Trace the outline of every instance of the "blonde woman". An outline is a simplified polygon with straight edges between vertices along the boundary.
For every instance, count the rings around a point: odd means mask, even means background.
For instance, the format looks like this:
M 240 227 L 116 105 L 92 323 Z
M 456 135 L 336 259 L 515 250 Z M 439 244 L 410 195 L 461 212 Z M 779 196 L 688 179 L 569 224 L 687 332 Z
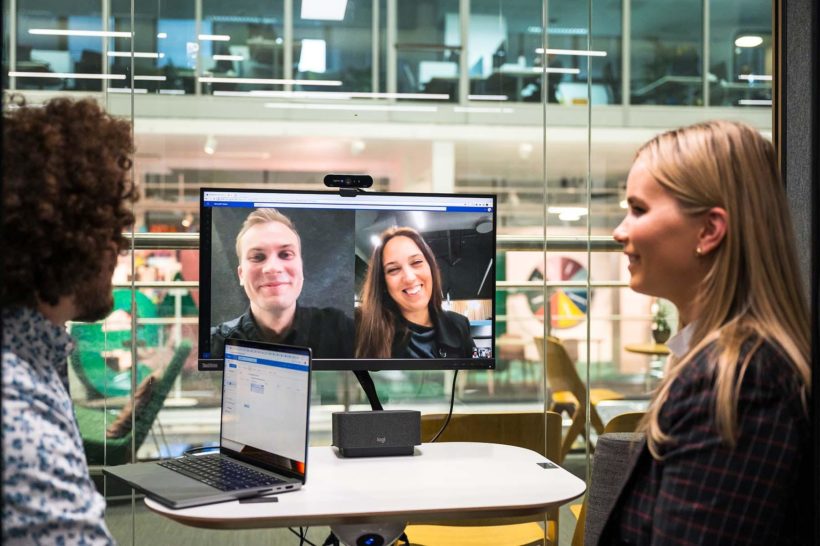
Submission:
M 748 543 L 807 544 L 811 542 L 810 425 L 808 418 L 810 376 L 808 312 L 800 283 L 788 207 L 777 167 L 774 147 L 755 130 L 743 124 L 719 121 L 694 125 L 659 135 L 639 149 L 627 181 L 628 214 L 613 233 L 628 258 L 632 290 L 672 301 L 679 310 L 682 331 L 670 341 L 671 360 L 645 420 L 646 445 L 635 451 L 625 483 L 600 537 L 601 544 L 725 544 Z

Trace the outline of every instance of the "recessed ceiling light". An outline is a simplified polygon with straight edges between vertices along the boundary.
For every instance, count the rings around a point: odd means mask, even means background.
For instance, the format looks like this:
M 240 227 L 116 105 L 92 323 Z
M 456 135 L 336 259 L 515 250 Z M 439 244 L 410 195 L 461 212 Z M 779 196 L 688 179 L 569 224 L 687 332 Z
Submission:
M 111 80 L 124 80 L 126 75 L 120 74 L 101 74 L 79 73 L 40 72 L 29 72 L 11 71 L 7 74 L 11 77 L 32 78 L 45 78 L 68 79 L 88 79 Z
M 28 34 L 43 35 L 74 36 L 99 37 L 132 38 L 132 32 L 116 31 L 81 30 L 46 29 L 30 29 Z
M 736 38 L 734 43 L 736 47 L 757 47 L 763 43 L 763 37 L 756 35 L 744 35 Z
M 534 51 L 538 54 L 542 54 L 546 52 L 547 54 L 581 56 L 607 56 L 607 52 L 600 50 L 583 50 L 563 49 L 543 48 L 538 48 Z

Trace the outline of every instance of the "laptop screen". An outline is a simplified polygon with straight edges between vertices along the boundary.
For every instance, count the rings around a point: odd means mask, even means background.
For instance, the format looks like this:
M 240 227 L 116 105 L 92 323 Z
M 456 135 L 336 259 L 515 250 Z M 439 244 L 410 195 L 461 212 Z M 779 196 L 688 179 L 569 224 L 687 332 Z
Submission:
M 304 478 L 306 469 L 310 392 L 310 349 L 242 340 L 230 339 L 226 341 L 220 443 L 223 451 L 240 459 L 275 472 L 281 472 L 293 477 Z

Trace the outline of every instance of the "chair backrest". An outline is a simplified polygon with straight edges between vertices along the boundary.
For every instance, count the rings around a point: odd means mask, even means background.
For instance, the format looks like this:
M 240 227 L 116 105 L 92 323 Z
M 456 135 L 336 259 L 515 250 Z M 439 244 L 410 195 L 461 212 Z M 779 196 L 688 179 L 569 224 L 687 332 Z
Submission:
M 609 433 L 599 436 L 596 446 L 589 486 L 586 495 L 584 515 L 584 544 L 597 544 L 604 525 L 622 485 L 623 476 L 628 472 L 629 463 L 636 450 L 641 448 L 642 433 L 627 432 L 625 433 Z
M 172 359 L 147 395 L 148 399 L 144 404 L 134 404 L 137 408 L 133 427 L 121 436 L 112 438 L 107 437 L 107 429 L 116 421 L 108 410 L 77 406 L 74 409 L 83 442 L 88 464 L 104 464 L 111 465 L 131 462 L 131 445 L 136 451 L 141 446 L 148 434 L 191 350 L 191 343 L 183 342 L 176 349 Z M 124 407 L 117 419 L 122 418 L 131 419 L 130 412 Z
M 617 433 L 635 433 L 640 422 L 646 412 L 625 412 L 614 417 L 605 425 L 604 434 Z M 572 546 L 583 546 L 586 527 L 587 511 L 587 501 L 588 497 L 585 497 L 578 519 L 572 542 Z M 600 455 L 604 461 L 613 456 L 606 452 Z M 609 435 L 604 442 L 609 442 Z M 596 452 L 596 461 L 598 456 Z
M 554 461 L 560 460 L 562 424 L 561 416 L 554 412 L 518 412 L 454 414 L 438 441 L 468 441 L 494 443 L 517 446 L 537 452 Z M 422 415 L 422 441 L 429 441 L 438 431 L 446 418 L 445 414 Z
M 568 391 L 572 393 L 581 405 L 585 405 L 587 396 L 586 388 L 578 373 L 576 368 L 562 342 L 557 337 L 550 336 L 546 337 L 546 358 L 544 351 L 545 347 L 544 338 L 540 337 L 534 338 L 539 355 L 544 362 L 548 383 L 553 392 L 560 391 Z
M 619 414 L 612 418 L 605 426 L 604 433 L 609 433 L 620 432 L 624 433 L 629 432 L 635 432 L 641 420 L 647 412 L 639 411 L 641 412 L 627 412 Z
M 141 445 L 150 430 L 152 425 L 163 405 L 192 348 L 191 343 L 183 340 L 176 349 L 172 358 L 159 380 L 152 390 L 150 399 L 135 416 L 134 437 L 135 444 L 137 448 Z

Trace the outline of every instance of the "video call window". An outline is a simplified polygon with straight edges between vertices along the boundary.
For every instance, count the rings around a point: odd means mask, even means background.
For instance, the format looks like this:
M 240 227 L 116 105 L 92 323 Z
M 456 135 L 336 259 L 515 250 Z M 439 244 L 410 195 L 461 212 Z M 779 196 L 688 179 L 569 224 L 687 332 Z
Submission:
M 225 338 L 255 339 L 312 347 L 315 369 L 490 369 L 494 367 L 495 222 L 496 196 L 381 193 L 363 193 L 351 198 L 328 192 L 201 189 L 201 246 L 200 369 L 220 369 Z

